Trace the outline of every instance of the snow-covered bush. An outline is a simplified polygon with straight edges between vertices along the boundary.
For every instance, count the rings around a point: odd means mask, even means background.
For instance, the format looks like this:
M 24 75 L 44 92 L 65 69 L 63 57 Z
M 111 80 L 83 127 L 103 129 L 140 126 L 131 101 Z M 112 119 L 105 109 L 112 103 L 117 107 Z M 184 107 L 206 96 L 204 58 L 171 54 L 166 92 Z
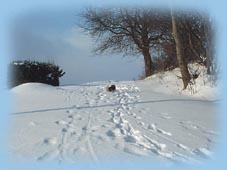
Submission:
M 59 78 L 63 76 L 65 73 L 64 71 L 57 66 L 53 64 L 49 63 L 33 61 L 29 61 L 25 60 L 27 61 L 13 61 L 13 62 L 9 64 L 9 80 L 8 78 L 9 87 L 14 87 L 21 84 L 31 82 L 36 82 L 43 83 L 55 86 L 59 86 Z

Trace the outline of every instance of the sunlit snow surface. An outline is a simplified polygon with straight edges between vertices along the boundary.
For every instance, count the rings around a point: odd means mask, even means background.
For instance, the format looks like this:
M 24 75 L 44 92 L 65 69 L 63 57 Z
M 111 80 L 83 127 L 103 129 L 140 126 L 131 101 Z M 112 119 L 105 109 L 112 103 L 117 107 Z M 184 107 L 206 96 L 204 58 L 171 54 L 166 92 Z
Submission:
M 75 163 L 81 161 L 85 161 L 90 164 L 98 164 L 104 161 L 121 159 L 122 160 L 132 161 L 144 159 L 176 164 L 180 163 L 191 164 L 201 162 L 206 159 L 212 159 L 218 136 L 217 124 L 216 120 L 218 116 L 218 99 L 215 95 L 215 88 L 208 84 L 202 84 L 204 81 L 198 79 L 197 86 L 192 88 L 196 91 L 192 95 L 192 89 L 183 91 L 181 82 L 177 77 L 178 71 L 160 74 L 151 77 L 145 80 L 136 81 L 118 82 L 110 81 L 89 83 L 81 85 L 53 87 L 48 85 L 36 83 L 29 83 L 18 86 L 14 88 L 10 91 L 13 101 L 12 111 L 10 115 L 9 150 L 10 155 L 13 160 L 44 161 L 54 161 L 68 163 Z M 105 86 L 115 84 L 117 88 L 115 92 L 107 92 Z

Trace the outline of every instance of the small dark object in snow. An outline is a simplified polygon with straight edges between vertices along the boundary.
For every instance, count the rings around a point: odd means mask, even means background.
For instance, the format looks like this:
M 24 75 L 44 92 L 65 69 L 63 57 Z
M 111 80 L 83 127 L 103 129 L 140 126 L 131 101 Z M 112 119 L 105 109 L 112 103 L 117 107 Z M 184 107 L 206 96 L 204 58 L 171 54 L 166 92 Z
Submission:
M 192 77 L 193 79 L 197 79 L 199 76 L 199 74 L 193 74 Z
M 107 90 L 110 92 L 114 92 L 116 90 L 116 86 L 114 85 L 110 85 L 112 86 L 109 86 Z

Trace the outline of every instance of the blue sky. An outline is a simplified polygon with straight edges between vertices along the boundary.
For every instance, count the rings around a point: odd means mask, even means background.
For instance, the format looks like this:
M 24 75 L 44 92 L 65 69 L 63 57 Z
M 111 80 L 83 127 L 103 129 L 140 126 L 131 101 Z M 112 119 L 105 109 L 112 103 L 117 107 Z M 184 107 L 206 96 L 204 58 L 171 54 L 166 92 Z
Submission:
M 93 39 L 81 29 L 78 25 L 81 19 L 79 15 L 84 8 L 75 6 L 75 8 L 71 7 L 60 8 L 38 9 L 25 13 L 16 17 L 12 20 L 10 32 L 10 46 L 11 60 L 21 60 L 28 59 L 40 61 L 54 61 L 54 63 L 60 66 L 66 73 L 60 80 L 62 85 L 69 84 L 77 84 L 94 81 L 107 80 L 130 80 L 137 79 L 143 72 L 143 60 L 142 56 L 131 56 L 123 57 L 123 54 L 111 54 L 107 53 L 97 56 L 92 52 L 95 43 Z
M 0 136 L 0 154 L 1 168 L 6 170 L 11 169 L 21 169 L 26 170 L 39 169 L 84 169 L 84 167 L 69 167 L 65 166 L 45 165 L 25 164 L 27 165 L 13 163 L 7 159 L 6 151 L 7 141 L 3 140 L 7 137 L 8 117 L 7 113 L 9 112 L 10 104 L 8 93 L 5 89 L 7 67 L 7 63 L 11 61 L 13 57 L 18 58 L 23 57 L 27 58 L 37 57 L 41 60 L 46 60 L 49 56 L 48 60 L 54 59 L 55 63 L 60 65 L 67 73 L 61 80 L 63 84 L 71 84 L 102 79 L 114 79 L 117 77 L 123 79 L 130 79 L 141 73 L 141 61 L 135 59 L 127 58 L 122 59 L 120 55 L 114 56 L 107 55 L 92 57 L 90 55 L 90 48 L 91 46 L 89 38 L 71 29 L 74 23 L 74 9 L 80 9 L 89 5 L 97 6 L 130 5 L 153 5 L 158 2 L 164 5 L 169 4 L 171 1 L 163 0 L 158 1 L 156 0 L 111 0 L 107 1 L 99 0 L 85 0 L 81 1 L 69 0 L 62 1 L 56 0 L 9 0 L 1 2 L 0 11 L 0 17 L 1 21 L 0 30 L 0 49 L 1 53 L 0 72 L 0 92 L 1 96 L 0 101 L 1 110 L 0 127 L 1 131 Z M 226 52 L 226 37 L 227 33 L 226 10 L 226 4 L 225 0 L 171 0 L 174 6 L 185 8 L 191 7 L 207 9 L 212 16 L 217 20 L 217 39 L 219 60 L 222 66 L 223 73 L 226 74 L 226 69 L 225 67 L 227 59 Z M 227 145 L 227 135 L 226 131 L 227 127 L 226 104 L 226 88 L 222 89 L 222 97 L 223 101 L 220 107 L 219 122 L 221 134 L 217 148 L 217 153 L 212 161 L 209 161 L 203 165 L 196 167 L 189 167 L 171 168 L 174 169 L 197 169 L 201 170 L 216 169 L 226 169 Z M 126 163 L 122 169 L 156 169 L 153 164 L 148 162 L 144 164 L 139 163 L 133 166 Z M 120 58 L 121 60 L 118 70 L 121 74 L 116 73 L 110 76 L 111 68 L 115 68 L 118 63 Z M 111 162 L 105 166 L 109 169 L 119 169 L 119 165 L 115 165 Z M 223 78 L 223 87 L 226 87 L 226 78 Z M 23 32 L 12 31 L 16 27 Z M 79 45 L 75 40 L 80 37 Z M 20 41 L 20 37 L 23 37 L 24 41 Z M 102 68 L 99 64 L 101 64 L 106 67 Z M 38 23 L 46 24 L 40 26 Z M 86 50 L 82 50 L 81 45 Z M 106 63 L 111 63 L 107 67 Z M 127 72 L 122 71 L 126 68 Z M 31 43 L 29 40 L 32 39 Z
M 12 16 L 10 22 L 9 37 L 9 62 L 13 60 L 23 60 L 28 59 L 40 61 L 54 61 L 54 63 L 60 66 L 66 73 L 60 80 L 61 85 L 74 84 L 78 84 L 95 81 L 106 80 L 129 80 L 138 79 L 143 73 L 144 68 L 143 57 L 141 56 L 128 56 L 123 59 L 123 54 L 111 54 L 107 53 L 97 56 L 92 53 L 95 43 L 91 37 L 81 30 L 78 26 L 81 18 L 77 15 L 87 7 L 92 6 L 120 6 L 117 4 L 111 4 L 111 1 L 105 4 L 98 1 L 94 4 L 95 1 L 83 2 L 76 1 L 76 2 L 69 5 L 54 5 L 52 6 L 46 5 L 35 8 L 31 8 L 28 10 L 22 10 L 20 14 Z M 123 1 L 124 6 L 134 5 L 125 1 Z M 200 6 L 201 10 L 209 8 L 209 6 Z M 146 6 L 146 2 L 139 4 Z M 180 7 L 180 3 L 171 3 L 173 4 L 178 4 Z M 170 3 L 165 3 L 167 7 Z M 150 3 L 149 5 L 153 5 L 155 3 Z

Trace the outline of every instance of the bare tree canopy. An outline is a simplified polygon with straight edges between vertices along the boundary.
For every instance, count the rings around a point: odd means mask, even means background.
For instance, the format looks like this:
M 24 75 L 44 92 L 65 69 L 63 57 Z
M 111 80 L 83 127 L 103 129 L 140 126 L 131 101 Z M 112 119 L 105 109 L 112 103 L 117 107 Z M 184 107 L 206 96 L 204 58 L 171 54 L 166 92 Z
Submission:
M 195 11 L 173 11 L 175 15 L 171 15 L 171 9 L 162 10 L 154 8 L 134 8 L 130 9 L 122 8 L 88 8 L 81 15 L 83 19 L 83 24 L 80 24 L 82 28 L 93 36 L 96 40 L 96 46 L 93 51 L 101 53 L 105 51 L 112 52 L 118 52 L 128 54 L 142 54 L 144 61 L 144 72 L 146 77 L 152 75 L 156 69 L 155 65 L 161 65 L 158 63 L 154 63 L 154 54 L 150 51 L 153 49 L 160 49 L 168 56 L 167 60 L 164 56 L 164 61 L 168 64 L 163 68 L 174 68 L 179 66 L 181 69 L 182 79 L 184 83 L 184 88 L 186 88 L 190 80 L 191 75 L 189 74 L 187 64 L 191 62 L 197 62 L 204 65 L 208 68 L 208 72 L 211 72 L 211 66 L 214 61 L 214 29 L 208 15 Z M 161 60 L 156 59 L 155 62 L 160 62 Z
M 161 11 L 157 9 L 139 9 L 141 8 L 127 9 L 117 8 L 111 9 L 93 9 L 89 8 L 81 16 L 86 20 L 82 27 L 98 40 L 98 44 L 94 51 L 98 52 L 102 52 L 108 50 L 114 52 L 135 53 L 139 53 L 143 55 L 145 64 L 145 73 L 147 77 L 153 74 L 154 69 L 152 60 L 150 52 L 151 47 L 165 40 L 169 37 L 171 26 L 170 14 L 167 12 Z
M 172 30 L 175 42 L 176 50 L 176 54 L 178 62 L 179 67 L 181 71 L 182 78 L 184 85 L 185 89 L 193 76 L 194 75 L 190 75 L 187 67 L 187 63 L 194 62 L 198 63 L 207 67 L 207 74 L 215 74 L 216 70 L 216 61 L 214 51 L 215 47 L 214 40 L 215 35 L 214 26 L 210 17 L 205 13 L 193 10 L 195 11 L 172 11 L 172 25 L 173 30 Z
M 195 56 L 190 58 L 190 59 L 206 66 L 208 74 L 214 74 L 215 70 L 215 64 L 211 64 L 214 62 L 215 58 L 215 31 L 214 24 L 212 18 L 210 18 L 208 14 L 196 11 L 193 12 L 185 14 L 184 24 L 184 28 L 187 36 L 185 36 L 186 41 L 191 51 L 191 56 Z

